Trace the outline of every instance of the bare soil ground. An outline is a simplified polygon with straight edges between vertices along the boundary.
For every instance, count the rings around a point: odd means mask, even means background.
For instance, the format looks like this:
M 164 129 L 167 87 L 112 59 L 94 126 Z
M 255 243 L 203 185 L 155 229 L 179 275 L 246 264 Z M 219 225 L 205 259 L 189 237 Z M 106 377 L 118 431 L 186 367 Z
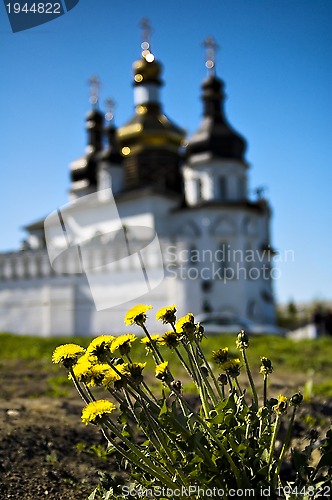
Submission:
M 100 457 L 89 448 L 96 445 L 99 450 L 106 449 L 106 444 L 98 428 L 91 425 L 85 426 L 80 419 L 82 403 L 74 388 L 70 384 L 64 386 L 54 385 L 55 377 L 65 375 L 58 367 L 52 367 L 42 362 L 37 367 L 35 363 L 11 360 L 0 362 L 0 499 L 25 500 L 32 500 L 49 498 L 53 500 L 86 500 L 98 481 L 98 471 L 110 471 L 116 467 L 109 457 Z M 302 439 L 306 432 L 303 424 L 308 414 L 317 430 L 326 430 L 332 418 L 332 402 L 320 397 L 301 409 L 300 422 L 297 426 L 298 442 Z M 296 391 L 305 381 L 306 375 L 281 373 L 271 388 L 276 393 L 281 392 L 286 386 L 288 395 Z
M 0 366 L 1 391 L 0 406 L 0 499 L 29 500 L 48 498 L 55 500 L 85 500 L 98 482 L 98 471 L 105 471 L 113 467 L 108 458 L 99 458 L 89 447 L 99 445 L 101 449 L 106 448 L 105 441 L 97 427 L 92 425 L 86 426 L 80 420 L 82 402 L 74 389 L 68 384 L 68 393 L 60 397 L 50 396 L 50 373 L 46 368 L 26 365 L 22 362 L 8 361 Z

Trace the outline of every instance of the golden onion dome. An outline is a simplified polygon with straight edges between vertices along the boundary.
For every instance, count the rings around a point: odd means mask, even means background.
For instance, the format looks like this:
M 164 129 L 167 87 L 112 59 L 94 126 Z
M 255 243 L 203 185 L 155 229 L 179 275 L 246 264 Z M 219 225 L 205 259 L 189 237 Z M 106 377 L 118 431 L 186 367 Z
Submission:
M 162 110 L 158 95 L 158 90 L 162 83 L 161 78 L 162 66 L 159 62 L 155 60 L 154 55 L 147 50 L 142 52 L 142 58 L 133 64 L 134 82 L 135 92 L 140 92 L 140 102 L 136 102 L 135 115 L 123 126 L 118 129 L 117 135 L 121 150 L 123 155 L 127 156 L 138 152 L 148 147 L 157 148 L 164 148 L 176 151 L 183 143 L 185 132 L 166 117 Z
M 144 56 L 133 64 L 134 84 L 147 83 L 152 82 L 156 83 L 161 84 L 160 76 L 162 71 L 162 65 L 157 61 L 155 59 L 152 53 L 149 52 L 144 58 Z

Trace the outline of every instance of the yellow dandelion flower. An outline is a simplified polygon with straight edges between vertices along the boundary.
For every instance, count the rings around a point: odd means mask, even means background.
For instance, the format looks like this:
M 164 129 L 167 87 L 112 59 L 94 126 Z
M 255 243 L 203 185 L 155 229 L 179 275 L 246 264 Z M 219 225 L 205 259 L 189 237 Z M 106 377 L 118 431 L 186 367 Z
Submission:
M 179 335 L 175 332 L 172 330 L 165 332 L 162 337 L 158 340 L 158 344 L 163 345 L 165 345 L 170 348 L 173 349 L 178 346 L 179 342 Z
M 102 373 L 105 372 L 106 368 L 109 368 L 109 365 L 103 364 L 98 363 L 98 358 L 90 355 L 86 352 L 78 361 L 73 367 L 74 376 L 78 381 L 83 382 L 91 386 L 100 385 L 103 376 Z
M 284 396 L 280 394 L 278 397 L 278 403 L 272 407 L 274 411 L 277 415 L 281 415 L 286 413 L 287 412 L 288 402 L 287 397 Z
M 137 384 L 137 383 L 141 383 L 143 380 L 142 372 L 145 367 L 147 363 L 146 362 L 142 363 L 136 363 L 138 362 L 134 363 L 128 363 L 125 369 L 127 370 L 128 375 L 132 381 L 133 382 Z
M 146 349 L 149 351 L 153 350 L 152 343 L 155 344 L 158 342 L 159 338 L 159 334 L 154 334 L 156 335 L 151 335 L 151 341 L 149 337 L 143 337 L 145 338 L 141 339 L 141 343 L 145 345 Z
M 105 375 L 108 371 L 110 367 L 107 363 L 100 363 L 96 364 L 92 364 L 86 376 L 88 380 L 86 382 L 88 386 L 98 386 L 102 384 Z
M 175 323 L 176 319 L 176 305 L 171 305 L 173 306 L 168 306 L 160 309 L 156 314 L 156 319 L 164 324 L 173 323 Z
M 110 388 L 112 385 L 113 384 L 118 381 L 121 380 L 121 377 L 113 368 L 109 367 L 109 368 L 105 373 L 103 378 L 102 383 L 105 388 Z
M 145 344 L 149 344 L 150 342 L 150 338 L 148 337 L 143 337 L 145 338 L 141 339 L 141 343 Z M 151 340 L 153 341 L 157 341 L 159 338 L 159 334 L 154 334 L 156 335 L 151 335 Z
M 194 316 L 192 313 L 188 313 L 188 314 L 182 317 L 177 321 L 176 326 L 176 332 L 182 334 L 189 335 L 193 335 L 191 334 L 195 333 L 196 328 L 194 322 Z
M 73 366 L 73 370 L 75 377 L 78 381 L 84 381 L 85 377 L 92 365 L 91 360 L 85 353 L 84 355 L 80 357 L 76 364 Z M 70 377 L 71 379 L 71 374 Z
M 97 356 L 103 356 L 104 354 L 109 352 L 109 350 L 110 346 L 115 338 L 114 336 L 110 335 L 101 335 L 92 340 L 87 349 L 87 353 L 90 354 Z
M 168 361 L 166 361 L 156 365 L 155 370 L 155 374 L 156 378 L 163 379 L 166 377 L 168 368 Z
M 222 364 L 226 362 L 228 359 L 228 351 L 229 351 L 228 347 L 224 347 L 226 348 L 221 348 L 216 351 L 212 351 L 212 357 L 214 361 L 218 364 Z
M 102 383 L 106 388 L 110 388 L 113 383 L 116 390 L 124 386 L 129 378 L 132 383 L 138 384 L 142 382 L 143 380 L 142 372 L 146 365 L 146 362 L 142 363 L 122 363 L 110 368 L 104 375 Z
M 225 362 L 220 365 L 222 370 L 226 371 L 230 377 L 235 378 L 239 376 L 240 374 L 240 368 L 241 362 L 239 358 L 235 358 Z
M 123 363 L 115 366 L 116 370 L 123 376 L 129 375 L 130 374 L 128 368 L 128 363 Z
M 98 421 L 100 422 L 105 414 L 109 414 L 113 412 L 117 407 L 111 402 L 107 400 L 98 400 L 88 403 L 83 409 L 81 418 L 83 422 L 87 425 L 90 423 L 95 423 Z
M 61 345 L 56 348 L 53 353 L 52 358 L 53 363 L 59 364 L 63 364 L 67 368 L 71 367 L 78 359 L 78 358 L 84 354 L 85 349 L 78 345 L 74 344 L 64 344 L 66 345 Z
M 113 340 L 113 341 L 110 348 L 111 353 L 114 353 L 118 348 L 119 350 L 121 355 L 127 354 L 130 350 L 131 349 L 131 345 L 136 339 L 136 335 L 132 334 L 126 334 L 118 337 Z
M 150 309 L 152 309 L 152 306 L 148 305 L 139 304 L 130 309 L 125 316 L 125 317 L 124 321 L 126 325 L 131 325 L 136 324 L 141 326 L 141 325 L 145 323 L 146 319 L 146 312 Z

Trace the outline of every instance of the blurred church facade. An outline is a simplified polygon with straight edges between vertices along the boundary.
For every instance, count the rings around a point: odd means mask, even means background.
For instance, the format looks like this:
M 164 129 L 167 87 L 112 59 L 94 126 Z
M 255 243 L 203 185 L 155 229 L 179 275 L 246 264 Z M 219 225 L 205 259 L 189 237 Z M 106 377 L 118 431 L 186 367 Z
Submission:
M 98 106 L 98 80 L 92 80 L 92 109 L 86 117 L 87 145 L 85 154 L 70 164 L 70 189 L 68 206 L 54 212 L 46 228 L 44 219 L 26 227 L 27 237 L 23 250 L 0 255 L 0 330 L 45 336 L 54 335 L 117 333 L 124 332 L 123 318 L 126 310 L 137 303 L 153 304 L 154 309 L 175 303 L 180 313 L 224 313 L 262 323 L 275 324 L 275 305 L 273 291 L 273 251 L 270 240 L 271 209 L 267 200 L 260 192 L 253 200 L 248 193 L 248 164 L 245 158 L 246 140 L 228 124 L 224 109 L 224 84 L 215 71 L 214 41 L 210 39 L 206 42 L 208 75 L 201 85 L 203 112 L 199 128 L 190 138 L 164 114 L 160 93 L 162 85 L 162 67 L 151 51 L 147 34 L 142 44 L 142 56 L 133 64 L 133 79 L 135 112 L 132 118 L 120 128 L 115 127 L 111 105 L 105 119 Z M 162 325 L 154 324 L 155 331 L 164 331 Z M 50 263 L 51 252 L 59 257 Z M 147 288 L 141 287 L 143 274 Z

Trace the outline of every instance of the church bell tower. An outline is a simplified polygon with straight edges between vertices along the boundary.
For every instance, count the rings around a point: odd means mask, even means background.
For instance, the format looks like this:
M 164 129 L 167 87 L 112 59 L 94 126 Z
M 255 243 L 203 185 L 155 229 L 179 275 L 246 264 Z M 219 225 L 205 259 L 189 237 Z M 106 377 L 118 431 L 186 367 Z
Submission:
M 172 122 L 163 112 L 160 100 L 160 91 L 163 84 L 161 79 L 162 65 L 156 60 L 154 55 L 151 51 L 150 40 L 151 29 L 148 20 L 143 19 L 141 25 L 143 32 L 141 47 L 142 51 L 141 58 L 133 64 L 133 76 L 135 114 L 127 123 L 118 130 L 118 138 L 121 151 L 124 158 L 124 190 L 131 190 L 144 187 L 148 187 L 171 192 L 182 193 L 182 180 L 180 171 L 181 159 L 180 149 L 184 138 L 184 131 Z

